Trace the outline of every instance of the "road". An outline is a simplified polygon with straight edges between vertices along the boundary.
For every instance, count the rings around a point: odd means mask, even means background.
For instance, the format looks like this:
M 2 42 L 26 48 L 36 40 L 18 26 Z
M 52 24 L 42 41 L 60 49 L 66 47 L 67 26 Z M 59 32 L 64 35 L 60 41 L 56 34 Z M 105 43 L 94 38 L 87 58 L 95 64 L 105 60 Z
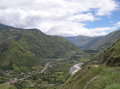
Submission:
M 41 71 L 40 73 L 44 73 L 48 68 L 52 66 L 52 62 L 48 62 L 45 66 Z

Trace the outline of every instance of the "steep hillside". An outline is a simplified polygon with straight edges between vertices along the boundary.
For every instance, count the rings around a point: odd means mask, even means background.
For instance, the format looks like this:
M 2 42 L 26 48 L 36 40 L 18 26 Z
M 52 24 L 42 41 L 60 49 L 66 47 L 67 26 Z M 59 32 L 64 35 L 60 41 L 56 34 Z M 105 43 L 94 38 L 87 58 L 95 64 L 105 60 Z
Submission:
M 68 40 L 77 46 L 81 48 L 88 49 L 101 50 L 108 47 L 120 38 L 120 30 L 113 32 L 105 36 L 97 37 L 92 37 L 82 36 L 70 37 L 66 37 L 67 41 Z
M 104 51 L 99 54 L 98 59 L 99 60 L 103 61 L 101 62 L 104 63 L 109 66 L 120 66 L 120 39 L 110 47 Z
M 63 39 L 65 38 L 54 36 L 50 36 L 43 33 L 39 30 L 35 29 L 18 29 L 0 28 L 0 65 L 3 66 L 7 66 L 12 65 L 12 67 L 15 66 L 27 66 L 31 67 L 36 64 L 40 63 L 40 60 L 43 59 L 56 58 L 60 58 L 69 57 L 75 54 L 76 53 L 82 53 L 82 51 L 81 51 L 72 44 L 66 40 Z
M 13 69 L 17 70 L 19 66 L 19 69 L 22 69 L 22 67 L 26 67 L 30 68 L 31 66 L 35 66 L 36 64 L 36 67 L 38 63 L 37 58 L 35 54 L 28 50 L 23 46 L 23 47 L 18 43 L 13 40 L 8 40 L 10 41 L 4 42 L 1 44 L 0 45 L 0 64 L 2 69 Z
M 110 47 L 103 52 L 98 55 L 100 56 L 97 56 L 98 61 L 96 61 L 92 62 L 84 67 L 78 72 L 73 76 L 71 76 L 71 78 L 63 85 L 58 89 L 120 89 L 120 40 L 119 40 Z
M 101 66 L 97 67 L 89 66 L 85 68 L 84 68 L 78 72 L 73 76 L 63 85 L 58 89 L 120 89 L 120 72 L 119 74 L 120 70 L 120 67 L 109 67 Z

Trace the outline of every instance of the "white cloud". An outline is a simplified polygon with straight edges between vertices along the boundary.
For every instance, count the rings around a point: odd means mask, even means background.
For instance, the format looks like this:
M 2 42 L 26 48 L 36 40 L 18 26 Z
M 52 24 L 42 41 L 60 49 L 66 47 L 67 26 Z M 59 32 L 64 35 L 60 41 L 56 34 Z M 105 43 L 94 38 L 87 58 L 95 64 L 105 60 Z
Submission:
M 116 27 L 120 27 L 120 22 L 116 22 L 115 25 Z
M 98 7 L 101 7 L 97 12 L 98 15 L 104 15 L 111 14 L 111 11 L 115 11 L 114 10 L 119 8 L 115 5 L 118 4 L 114 1 L 116 0 L 101 0 L 101 3 L 95 5 L 98 5 Z
M 0 3 L 0 22 L 4 24 L 10 25 L 18 27 L 27 28 L 37 28 L 48 34 L 53 35 L 87 35 L 91 36 L 102 35 L 106 34 L 105 30 L 112 27 L 100 28 L 101 29 L 100 32 L 98 28 L 94 28 L 93 30 L 85 28 L 85 24 L 81 23 L 84 21 L 92 21 L 101 19 L 96 17 L 98 16 L 107 15 L 112 14 L 110 13 L 118 8 L 118 6 L 115 0 L 1 0 Z M 92 9 L 95 13 L 96 14 L 92 14 L 91 11 Z
M 70 16 L 70 18 L 68 18 L 68 20 L 76 22 L 89 21 L 99 20 L 98 19 L 97 17 L 96 19 L 92 13 L 88 13 L 86 14 L 82 14 Z
M 76 26 L 74 25 L 76 24 L 69 24 L 69 26 L 64 27 L 66 26 L 60 26 L 54 27 L 47 32 L 46 33 L 51 35 L 55 35 L 68 36 L 72 36 L 70 35 L 75 36 L 79 35 L 92 36 L 90 37 L 97 36 L 102 36 L 108 34 L 108 30 L 110 32 L 116 29 L 116 27 L 104 27 L 89 29 L 85 28 L 81 26 L 82 27 Z M 73 25 L 75 26 L 70 26 Z M 63 29 L 65 30 L 62 30 Z
M 116 27 L 112 26 L 114 27 L 103 27 L 91 29 L 89 29 L 91 33 L 91 36 L 97 36 L 101 35 L 102 36 L 108 34 L 107 30 L 108 31 L 110 32 L 116 29 Z

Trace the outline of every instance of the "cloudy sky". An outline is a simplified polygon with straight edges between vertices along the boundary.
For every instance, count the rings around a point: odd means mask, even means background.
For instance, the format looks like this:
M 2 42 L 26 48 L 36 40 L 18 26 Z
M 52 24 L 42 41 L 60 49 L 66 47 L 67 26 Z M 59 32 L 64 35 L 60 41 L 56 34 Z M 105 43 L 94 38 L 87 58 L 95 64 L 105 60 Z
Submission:
M 96 36 L 105 35 L 120 28 L 120 9 L 119 4 L 120 6 L 120 0 L 0 0 L 0 23 L 17 27 L 26 28 L 37 28 L 44 32 L 45 33 L 50 35 L 69 36 L 85 35 L 88 36 Z

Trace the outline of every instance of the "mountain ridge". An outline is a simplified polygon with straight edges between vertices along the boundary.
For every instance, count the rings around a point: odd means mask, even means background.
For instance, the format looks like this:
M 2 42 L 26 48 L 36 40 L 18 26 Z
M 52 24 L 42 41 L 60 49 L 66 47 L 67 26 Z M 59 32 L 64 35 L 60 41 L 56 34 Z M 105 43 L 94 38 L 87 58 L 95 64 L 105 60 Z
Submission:
M 5 28 L 0 28 L 0 65 L 3 66 L 7 66 L 11 65 L 13 68 L 13 65 L 23 67 L 22 65 L 26 66 L 27 65 L 32 67 L 33 66 L 38 65 L 36 64 L 40 63 L 40 60 L 48 58 L 53 59 L 60 58 L 64 57 L 67 58 L 77 53 L 81 53 L 83 52 L 71 43 L 63 38 L 58 36 L 52 36 L 44 34 L 44 33 L 37 29 L 25 29 L 7 28 L 3 27 Z M 29 62 L 30 60 L 34 62 L 30 62 Z M 31 63 L 32 63 L 34 64 L 32 65 Z M 15 61 L 17 62 L 12 62 Z
M 66 39 L 78 47 L 85 49 L 90 49 L 101 50 L 108 47 L 109 46 L 120 38 L 120 30 L 118 30 L 113 32 L 112 32 L 107 35 L 103 36 L 93 37 L 83 36 L 69 37 L 65 37 Z M 85 42 L 82 42 L 83 41 Z

